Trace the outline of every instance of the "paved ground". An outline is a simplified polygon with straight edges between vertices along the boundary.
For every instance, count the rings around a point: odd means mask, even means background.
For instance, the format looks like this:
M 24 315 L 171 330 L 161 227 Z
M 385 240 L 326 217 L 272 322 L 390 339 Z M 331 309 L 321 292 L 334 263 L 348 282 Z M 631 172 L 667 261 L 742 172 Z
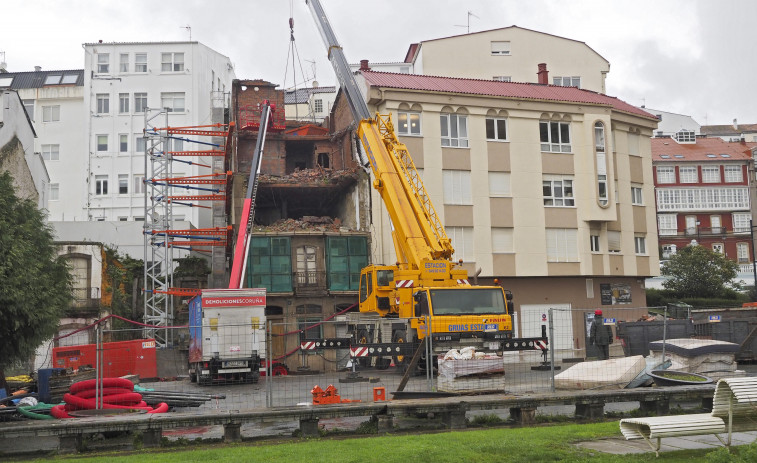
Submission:
M 611 439 L 603 439 L 578 443 L 577 446 L 584 448 L 612 454 L 631 454 L 648 453 L 653 451 L 647 442 L 643 440 L 628 441 L 622 438 L 613 438 Z M 714 449 L 722 446 L 722 443 L 713 435 L 704 435 L 702 436 L 677 437 L 663 438 L 661 443 L 660 452 L 665 452 L 688 449 Z M 757 432 L 742 432 L 732 434 L 732 445 L 736 446 L 749 444 L 753 442 L 757 439 Z

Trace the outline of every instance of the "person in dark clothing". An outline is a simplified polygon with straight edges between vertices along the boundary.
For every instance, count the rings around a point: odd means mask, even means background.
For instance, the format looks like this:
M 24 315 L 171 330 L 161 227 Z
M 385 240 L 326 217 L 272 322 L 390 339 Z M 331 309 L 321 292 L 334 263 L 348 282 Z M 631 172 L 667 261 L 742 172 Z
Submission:
M 601 309 L 597 309 L 595 312 L 593 321 L 590 328 L 590 343 L 597 346 L 598 350 L 598 356 L 599 360 L 605 360 L 609 359 L 609 346 L 613 341 L 613 337 L 611 328 L 609 325 L 605 325 L 604 322 Z

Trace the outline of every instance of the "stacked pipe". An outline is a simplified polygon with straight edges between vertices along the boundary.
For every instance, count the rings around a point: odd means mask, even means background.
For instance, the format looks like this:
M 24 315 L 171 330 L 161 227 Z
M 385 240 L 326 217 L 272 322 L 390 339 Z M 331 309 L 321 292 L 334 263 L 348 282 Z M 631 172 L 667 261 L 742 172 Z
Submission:
M 88 380 L 75 383 L 70 388 L 70 392 L 64 395 L 64 404 L 57 405 L 51 409 L 51 414 L 56 418 L 74 418 L 68 412 L 80 410 L 105 409 L 120 409 L 143 410 L 149 413 L 165 413 L 169 408 L 166 403 L 161 403 L 155 408 L 151 407 L 142 399 L 142 395 L 134 390 L 134 384 L 126 378 L 105 378 L 100 381 L 94 380 Z

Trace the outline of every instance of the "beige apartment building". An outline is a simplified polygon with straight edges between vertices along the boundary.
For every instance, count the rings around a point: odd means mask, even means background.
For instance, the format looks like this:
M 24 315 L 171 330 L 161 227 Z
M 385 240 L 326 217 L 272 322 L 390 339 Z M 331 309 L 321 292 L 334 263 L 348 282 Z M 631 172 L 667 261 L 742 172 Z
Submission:
M 387 63 L 372 63 L 371 67 L 377 71 L 514 82 L 537 82 L 540 63 L 550 76 L 547 82 L 552 85 L 573 86 L 605 94 L 605 81 L 610 69 L 609 62 L 584 42 L 515 26 L 491 30 L 428 40 L 410 44 L 403 62 Z
M 485 284 L 497 279 L 513 292 L 522 336 L 534 335 L 547 308 L 603 308 L 611 317 L 613 308 L 645 307 L 644 278 L 659 274 L 650 138 L 657 124 L 656 117 L 619 99 L 571 87 L 386 73 L 363 70 L 357 77 L 364 86 L 370 108 L 383 114 L 391 113 L 401 141 L 406 144 L 455 249 L 454 260 L 462 260 L 472 279 Z M 390 220 L 376 191 L 372 197 L 373 263 L 395 263 Z M 583 344 L 582 318 L 565 313 L 563 330 L 573 330 L 576 335 L 567 337 L 565 349 Z

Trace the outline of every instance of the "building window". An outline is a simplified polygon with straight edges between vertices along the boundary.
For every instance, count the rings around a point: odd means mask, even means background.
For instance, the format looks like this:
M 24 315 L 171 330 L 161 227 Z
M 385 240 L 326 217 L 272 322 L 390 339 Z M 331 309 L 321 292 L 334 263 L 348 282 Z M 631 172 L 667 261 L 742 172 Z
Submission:
M 108 195 L 108 175 L 95 175 L 95 195 Z
M 702 183 L 718 183 L 721 181 L 720 176 L 720 166 L 702 166 Z
M 51 201 L 55 201 L 59 200 L 59 184 L 57 183 L 51 183 L 49 186 L 49 198 L 47 198 Z
M 143 113 L 147 107 L 147 93 L 134 93 L 134 113 Z
M 488 172 L 489 182 L 489 195 L 492 197 L 503 197 L 511 195 L 510 178 L 511 174 L 506 172 Z
M 545 176 L 543 180 L 543 188 L 544 204 L 545 206 L 568 207 L 574 206 L 573 183 L 573 179 L 559 176 L 555 177 Z
M 34 121 L 34 114 L 35 100 L 31 99 L 23 99 L 22 102 L 27 114 L 32 121 Z
M 751 214 L 746 212 L 738 212 L 732 214 L 733 230 L 734 233 L 750 233 L 750 226 Z
M 749 210 L 749 192 L 747 187 L 737 188 L 730 188 L 656 188 L 657 206 L 657 211 L 704 210 Z
M 698 170 L 696 166 L 680 166 L 679 169 L 679 173 L 680 183 L 697 183 L 698 179 L 698 174 L 697 170 Z
M 600 252 L 600 246 L 599 235 L 595 234 L 590 234 L 590 248 L 591 252 L 595 252 L 596 253 Z
M 675 175 L 675 170 L 673 166 L 656 166 L 657 183 L 662 184 L 671 184 L 676 182 Z
M 473 234 L 473 227 L 445 227 L 447 234 L 450 239 L 454 249 L 455 249 L 454 260 L 462 260 L 465 262 L 474 262 L 475 258 Z
M 714 215 L 710 216 L 710 222 L 711 232 L 717 234 L 722 233 L 723 231 L 722 227 L 721 216 L 717 215 Z
M 444 189 L 443 194 L 444 200 L 444 204 L 457 205 L 472 205 L 471 184 L 471 175 L 470 171 L 454 170 L 443 170 L 443 181 Z
M 355 291 L 359 289 L 361 269 L 368 264 L 369 258 L 369 254 L 367 240 L 365 237 L 341 237 L 331 236 L 326 238 L 326 262 L 328 286 L 331 291 Z
M 677 216 L 674 214 L 660 214 L 657 216 L 658 222 L 658 230 L 660 235 L 677 235 Z
M 491 55 L 510 55 L 510 41 L 491 41 Z
M 546 228 L 545 232 L 546 238 L 546 250 L 548 262 L 578 262 L 577 229 Z
M 129 94 L 127 93 L 119 93 L 119 113 L 128 113 L 129 111 Z
M 75 84 L 78 80 L 79 77 L 78 74 L 64 74 L 61 80 L 61 84 Z
M 247 287 L 256 288 L 265 288 L 270 292 L 292 292 L 292 262 L 290 237 L 251 237 L 249 261 L 249 270 L 247 274 Z
M 672 255 L 676 254 L 677 246 L 673 244 L 670 244 L 666 245 L 662 245 L 662 257 L 663 259 L 667 259 L 671 257 Z
M 119 72 L 123 73 L 127 73 L 129 70 L 129 57 L 128 53 L 122 53 L 119 57 Z
M 635 249 L 635 253 L 638 255 L 644 255 L 647 253 L 646 250 L 646 238 L 643 236 L 636 236 L 634 237 Z
M 128 135 L 126 134 L 119 134 L 119 152 L 123 153 L 128 152 Z
M 146 150 L 146 141 L 145 137 L 137 136 L 135 142 L 135 152 L 138 153 L 144 153 Z
M 621 232 L 617 231 L 607 231 L 608 253 L 621 253 Z
M 595 152 L 597 176 L 597 197 L 598 201 L 601 206 L 606 206 L 609 201 L 607 179 L 607 170 L 605 144 L 605 135 L 604 124 L 601 122 L 596 122 L 594 126 L 594 136 Z
M 161 93 L 161 107 L 170 112 L 185 112 L 185 92 L 167 92 L 165 93 Z
M 492 253 L 514 253 L 513 234 L 513 228 L 505 228 L 491 227 L 492 243 Z
M 97 53 L 97 73 L 109 73 L 109 53 Z
M 42 156 L 45 161 L 59 161 L 59 144 L 44 144 L 40 146 L 42 151 Z
M 128 194 L 129 181 L 128 174 L 119 174 L 118 177 L 118 189 L 119 187 L 118 193 L 121 194 Z
M 397 133 L 401 135 L 414 135 L 418 136 L 421 135 L 421 122 L 420 113 L 416 112 L 398 112 L 398 120 Z
M 643 198 L 642 187 L 638 186 L 633 186 L 632 184 L 631 189 L 631 199 L 632 205 L 639 205 L 639 206 L 643 205 Z
M 96 94 L 96 110 L 97 114 L 109 114 L 109 94 Z
M 581 80 L 580 76 L 576 76 L 568 77 L 570 76 L 563 77 L 557 76 L 553 78 L 553 84 L 557 86 L 574 87 L 581 88 Z
M 468 148 L 467 120 L 467 116 L 463 115 L 451 114 L 444 113 L 440 115 L 441 127 L 441 134 L 442 140 L 441 145 L 444 147 L 455 147 Z
M 491 79 L 495 81 L 506 82 L 511 82 L 512 80 L 511 76 L 493 76 L 493 79 Z
M 739 183 L 743 181 L 743 176 L 742 167 L 737 165 L 725 165 L 724 168 L 724 177 L 726 183 Z
M 315 113 L 322 113 L 323 111 L 323 100 L 321 99 L 315 99 L 314 102 L 314 109 Z
M 96 136 L 97 142 L 97 151 L 100 152 L 104 152 L 108 151 L 108 135 L 106 134 L 104 135 L 98 135 Z
M 178 72 L 184 70 L 184 53 L 161 53 L 161 72 Z
M 60 121 L 60 105 L 52 105 L 50 106 L 42 106 L 43 114 L 43 122 L 56 122 Z
M 133 177 L 133 194 L 145 194 L 145 178 L 144 174 L 135 174 Z
M 689 130 L 683 129 L 678 132 L 674 134 L 673 138 L 679 143 L 696 143 L 696 137 L 695 132 Z
M 570 153 L 572 150 L 570 142 L 570 125 L 566 122 L 562 122 L 540 121 L 540 131 L 541 151 L 545 152 L 566 153 Z
M 713 252 L 720 254 L 724 254 L 724 247 L 723 243 L 714 243 L 713 242 L 712 247 Z
M 740 263 L 745 263 L 750 262 L 749 251 L 749 243 L 737 243 L 737 261 Z
M 486 136 L 487 140 L 507 141 L 507 120 L 503 118 L 491 118 L 487 117 L 485 122 L 486 126 Z
M 298 328 L 301 332 L 301 340 L 317 340 L 323 338 L 322 329 L 323 326 L 321 318 L 305 318 L 303 319 L 298 319 Z M 310 351 L 314 354 L 318 352 L 315 351 Z M 300 307 L 296 308 L 300 310 Z
M 147 73 L 147 53 L 135 53 L 135 63 L 134 72 L 141 73 Z

